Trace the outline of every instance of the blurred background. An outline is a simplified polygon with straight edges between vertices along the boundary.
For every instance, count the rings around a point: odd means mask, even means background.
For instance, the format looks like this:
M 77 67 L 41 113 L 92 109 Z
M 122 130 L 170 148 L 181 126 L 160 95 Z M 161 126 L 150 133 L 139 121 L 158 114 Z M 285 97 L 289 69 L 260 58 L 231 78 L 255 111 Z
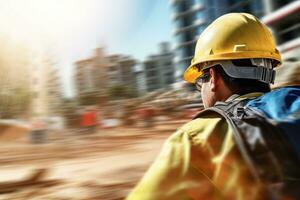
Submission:
M 203 108 L 200 94 L 182 80 L 182 74 L 191 61 L 198 36 L 217 17 L 230 12 L 245 12 L 254 14 L 271 29 L 275 37 L 284 62 L 278 69 L 274 87 L 300 84 L 300 0 L 124 0 L 0 0 L 0 174 L 0 199 L 123 199 L 137 182 L 158 153 L 163 141 L 179 127 L 189 120 Z

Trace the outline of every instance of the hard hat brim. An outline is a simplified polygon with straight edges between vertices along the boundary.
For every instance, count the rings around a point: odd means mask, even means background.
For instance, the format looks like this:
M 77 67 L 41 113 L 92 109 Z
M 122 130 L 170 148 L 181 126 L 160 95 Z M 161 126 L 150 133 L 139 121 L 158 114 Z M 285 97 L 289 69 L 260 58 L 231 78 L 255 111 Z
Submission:
M 231 60 L 241 59 L 262 58 L 273 59 L 278 61 L 280 65 L 281 63 L 281 57 L 279 53 L 279 52 L 274 53 L 258 51 L 254 51 L 248 52 L 250 51 L 244 51 L 246 52 L 241 52 L 225 53 L 217 55 L 211 55 L 206 58 L 205 57 L 200 60 L 192 60 L 192 64 L 187 68 L 183 75 L 183 79 L 188 82 L 194 84 L 196 79 L 203 74 L 202 70 L 206 68 L 204 68 L 198 67 L 203 63 L 212 61 Z

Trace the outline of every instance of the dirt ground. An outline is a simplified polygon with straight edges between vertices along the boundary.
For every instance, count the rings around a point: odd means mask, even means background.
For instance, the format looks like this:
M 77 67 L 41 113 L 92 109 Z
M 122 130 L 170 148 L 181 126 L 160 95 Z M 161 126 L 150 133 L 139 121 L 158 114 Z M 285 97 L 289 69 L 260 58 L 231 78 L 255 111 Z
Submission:
M 68 130 L 58 133 L 48 133 L 48 142 L 43 144 L 30 144 L 28 137 L 17 141 L 1 143 L 0 148 L 0 200 L 13 199 L 17 200 L 22 199 L 43 199 L 64 200 L 68 199 L 81 200 L 114 200 L 123 199 L 137 182 L 154 159 L 158 153 L 165 139 L 187 120 L 175 120 L 165 122 L 157 123 L 154 128 L 149 129 L 139 128 L 128 128 L 100 129 L 95 133 L 91 134 L 87 133 L 83 134 L 73 130 Z M 32 175 L 37 169 L 43 169 L 39 175 Z

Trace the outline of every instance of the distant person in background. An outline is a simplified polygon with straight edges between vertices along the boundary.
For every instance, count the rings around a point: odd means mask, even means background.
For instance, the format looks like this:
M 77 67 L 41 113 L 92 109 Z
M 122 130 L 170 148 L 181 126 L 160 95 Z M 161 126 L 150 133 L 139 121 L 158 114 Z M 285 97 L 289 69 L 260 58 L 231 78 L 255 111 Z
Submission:
M 134 117 L 134 108 L 135 106 L 133 102 L 128 101 L 128 103 L 127 101 L 122 109 L 122 113 L 120 119 L 121 117 L 122 125 L 125 126 L 130 126 L 134 125 L 135 122 Z
M 142 122 L 144 128 L 149 128 L 153 126 L 153 119 L 155 114 L 155 110 L 151 106 L 147 105 L 143 105 L 139 107 L 136 112 L 137 116 L 138 116 L 138 120 Z
M 88 108 L 84 110 L 85 111 L 81 113 L 81 126 L 84 130 L 84 132 L 89 133 L 95 133 L 97 128 L 98 121 L 97 120 L 97 114 L 96 110 L 91 108 Z
M 145 109 L 145 127 L 148 128 L 153 127 L 155 112 L 154 108 L 151 106 L 147 106 Z

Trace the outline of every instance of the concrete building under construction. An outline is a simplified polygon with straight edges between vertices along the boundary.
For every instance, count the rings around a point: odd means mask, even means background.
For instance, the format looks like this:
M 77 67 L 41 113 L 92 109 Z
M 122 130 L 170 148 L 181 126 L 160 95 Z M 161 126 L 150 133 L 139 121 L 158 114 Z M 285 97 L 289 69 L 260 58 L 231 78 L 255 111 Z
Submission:
M 169 43 L 160 43 L 160 49 L 159 53 L 149 56 L 143 63 L 143 68 L 146 87 L 146 91 L 149 92 L 162 88 L 165 88 L 169 86 L 175 82 L 175 69 L 173 61 L 174 56 L 173 52 L 170 47 Z
M 277 45 L 279 46 L 279 50 L 282 54 L 283 59 L 289 61 L 293 61 L 300 60 L 300 0 L 289 0 L 283 1 L 269 0 L 265 0 L 265 9 L 266 15 L 262 19 L 263 22 L 271 28 L 275 36 L 277 41 Z
M 107 86 L 107 81 L 106 68 L 108 64 L 106 56 L 103 49 L 99 48 L 98 47 L 95 51 L 93 56 L 89 58 L 82 60 L 76 62 L 75 82 L 77 95 L 81 95 L 88 92 L 89 93 L 93 92 L 98 94 L 99 95 L 103 94 L 106 91 L 104 90 Z

